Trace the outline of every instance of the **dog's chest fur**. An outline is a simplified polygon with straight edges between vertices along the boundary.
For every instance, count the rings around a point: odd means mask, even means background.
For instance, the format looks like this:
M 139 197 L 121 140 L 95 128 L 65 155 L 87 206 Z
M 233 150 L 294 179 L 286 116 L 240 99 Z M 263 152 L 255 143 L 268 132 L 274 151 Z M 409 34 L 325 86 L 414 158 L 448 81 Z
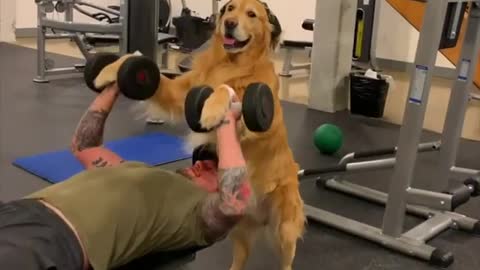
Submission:
M 256 194 L 249 207 L 248 207 L 246 215 L 253 221 L 257 224 L 261 226 L 265 226 L 269 224 L 273 216 L 272 199 L 266 194 Z

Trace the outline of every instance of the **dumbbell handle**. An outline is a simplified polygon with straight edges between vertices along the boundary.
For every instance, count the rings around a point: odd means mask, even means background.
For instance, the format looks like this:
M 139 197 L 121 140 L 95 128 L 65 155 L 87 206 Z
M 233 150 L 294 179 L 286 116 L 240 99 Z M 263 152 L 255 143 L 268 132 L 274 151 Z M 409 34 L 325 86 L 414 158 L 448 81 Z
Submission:
M 242 103 L 240 102 L 233 102 L 231 105 L 231 110 L 233 110 L 233 111 L 241 113 L 242 111 Z

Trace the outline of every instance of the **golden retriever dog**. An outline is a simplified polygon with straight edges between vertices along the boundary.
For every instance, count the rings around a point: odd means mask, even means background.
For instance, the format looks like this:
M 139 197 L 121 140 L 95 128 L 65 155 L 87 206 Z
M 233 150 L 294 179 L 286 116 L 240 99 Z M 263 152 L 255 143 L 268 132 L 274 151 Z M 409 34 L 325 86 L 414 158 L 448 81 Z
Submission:
M 274 97 L 274 118 L 270 129 L 265 132 L 252 132 L 246 128 L 243 121 L 239 122 L 241 146 L 247 163 L 249 177 L 255 192 L 255 201 L 251 206 L 248 214 L 232 231 L 229 236 L 233 243 L 233 260 L 230 270 L 243 270 L 254 243 L 256 232 L 265 227 L 272 237 L 281 257 L 281 269 L 290 270 L 295 256 L 297 242 L 303 234 L 305 223 L 303 203 L 299 191 L 299 183 L 297 175 L 299 168 L 289 147 L 279 95 L 279 82 L 271 56 L 279 41 L 281 30 L 280 24 L 266 4 L 258 0 L 231 0 L 221 9 L 209 48 L 199 53 L 194 58 L 192 70 L 173 79 L 162 76 L 159 88 L 153 98 L 149 100 L 147 109 L 151 116 L 164 118 L 166 114 L 170 120 L 184 120 L 184 104 L 187 94 L 193 87 L 207 85 L 214 89 L 213 94 L 206 100 L 201 116 L 201 125 L 208 129 L 217 125 L 229 107 L 229 93 L 226 84 L 234 89 L 241 101 L 246 88 L 250 83 L 263 83 L 269 86 Z M 109 81 L 114 81 L 119 66 L 128 56 L 124 56 L 115 63 L 105 68 L 96 79 L 97 86 L 105 85 Z M 192 148 L 205 143 L 215 143 L 215 132 L 209 133 L 192 133 L 188 139 Z

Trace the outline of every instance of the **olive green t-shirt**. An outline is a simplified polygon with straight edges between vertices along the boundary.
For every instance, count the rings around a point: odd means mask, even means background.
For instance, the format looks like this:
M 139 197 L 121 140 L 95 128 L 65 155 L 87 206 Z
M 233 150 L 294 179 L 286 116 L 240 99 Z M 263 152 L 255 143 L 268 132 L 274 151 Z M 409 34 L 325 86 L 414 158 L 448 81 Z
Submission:
M 77 231 L 85 248 L 92 267 L 96 270 L 105 270 L 120 266 L 149 253 L 176 250 L 199 246 L 205 246 L 209 244 L 202 230 L 200 215 L 201 202 L 205 199 L 208 194 L 186 178 L 176 173 L 153 167 L 137 162 L 126 162 L 116 167 L 102 168 L 85 171 L 65 181 L 34 193 L 26 198 L 42 199 L 58 208 L 73 225 Z

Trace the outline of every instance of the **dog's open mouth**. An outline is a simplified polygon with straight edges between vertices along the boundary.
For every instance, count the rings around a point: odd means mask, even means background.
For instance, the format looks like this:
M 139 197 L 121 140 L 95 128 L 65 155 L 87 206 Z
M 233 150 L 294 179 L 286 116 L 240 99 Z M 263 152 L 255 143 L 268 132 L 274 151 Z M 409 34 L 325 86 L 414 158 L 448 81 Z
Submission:
M 240 41 L 233 37 L 232 35 L 226 34 L 224 37 L 224 48 L 227 49 L 240 49 L 244 47 L 249 43 L 250 39 L 250 38 L 247 39 L 243 41 Z

